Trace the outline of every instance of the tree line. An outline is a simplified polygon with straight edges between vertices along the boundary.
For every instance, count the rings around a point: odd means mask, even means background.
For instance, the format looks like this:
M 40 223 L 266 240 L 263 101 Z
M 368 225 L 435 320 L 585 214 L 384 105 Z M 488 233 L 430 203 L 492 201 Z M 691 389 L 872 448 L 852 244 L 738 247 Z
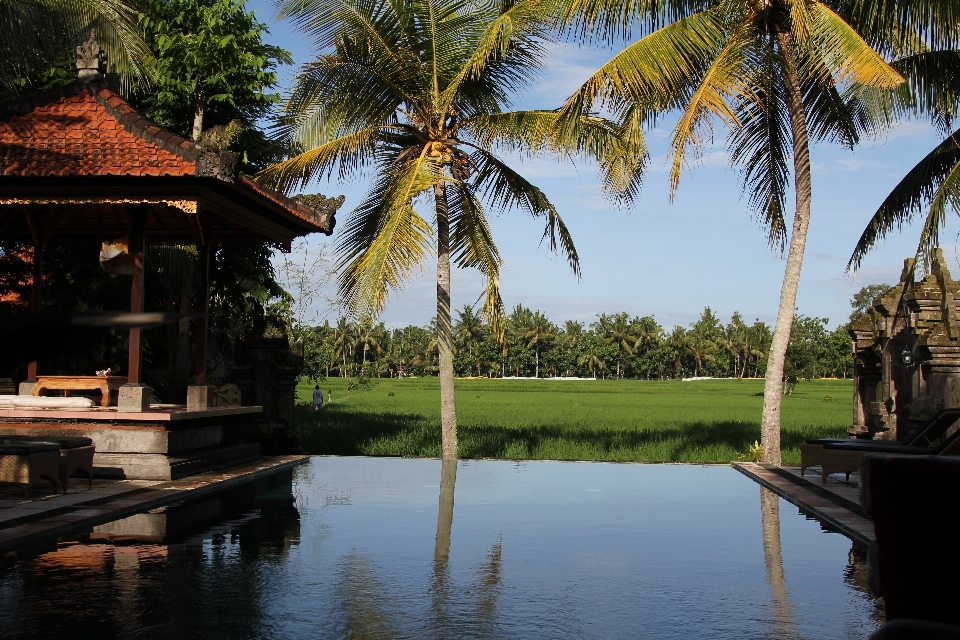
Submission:
M 736 311 L 726 324 L 707 306 L 696 323 L 667 330 L 652 316 L 637 317 L 624 312 L 598 315 L 592 323 L 570 320 L 557 325 L 542 312 L 517 305 L 506 317 L 502 340 L 470 305 L 456 312 L 452 328 L 454 340 L 453 368 L 457 377 L 583 377 L 587 378 L 664 380 L 698 376 L 744 378 L 761 378 L 765 375 L 772 336 L 772 327 L 758 320 L 749 323 Z M 304 375 L 313 378 L 338 377 L 421 377 L 438 375 L 439 367 L 435 320 L 428 325 L 389 329 L 381 322 L 341 317 L 334 322 L 302 329 L 299 333 L 304 346 Z M 799 379 L 828 377 L 847 378 L 852 375 L 851 339 L 844 324 L 830 330 L 829 319 L 797 315 L 794 321 L 784 378 L 789 392 Z

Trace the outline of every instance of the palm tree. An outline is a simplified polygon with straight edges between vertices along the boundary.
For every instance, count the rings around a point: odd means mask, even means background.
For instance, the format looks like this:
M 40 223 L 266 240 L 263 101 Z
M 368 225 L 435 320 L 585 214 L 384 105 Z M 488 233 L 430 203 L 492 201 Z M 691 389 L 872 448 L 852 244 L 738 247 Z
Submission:
M 371 356 L 375 358 L 383 351 L 382 345 L 377 335 L 377 327 L 374 327 L 372 319 L 368 317 L 363 319 L 355 325 L 354 341 L 356 346 L 362 350 L 361 375 L 366 367 L 368 353 L 372 352 Z
M 672 332 L 666 339 L 664 345 L 666 354 L 673 368 L 675 377 L 682 377 L 684 370 L 684 365 L 683 361 L 691 352 L 687 330 L 680 326 L 675 326 Z
M 443 457 L 457 457 L 457 444 L 450 300 L 450 262 L 480 270 L 486 277 L 483 312 L 495 333 L 501 333 L 502 304 L 499 293 L 500 255 L 492 239 L 482 201 L 497 209 L 520 208 L 545 222 L 545 236 L 552 251 L 560 246 L 575 274 L 580 272 L 577 254 L 566 226 L 545 194 L 504 163 L 494 152 L 499 149 L 567 158 L 573 155 L 597 159 L 608 193 L 628 203 L 637 190 L 644 154 L 633 146 L 630 132 L 602 118 L 586 114 L 575 117 L 576 130 L 558 127 L 555 111 L 507 111 L 512 94 L 527 86 L 547 52 L 540 1 L 494 2 L 450 0 L 280 0 L 280 18 L 290 18 L 312 38 L 320 56 L 301 70 L 286 108 L 285 133 L 299 154 L 262 172 L 261 178 L 286 191 L 322 176 L 354 177 L 362 170 L 372 171 L 373 183 L 363 201 L 350 213 L 339 241 L 340 295 L 351 308 L 377 315 L 391 290 L 399 288 L 430 254 L 433 228 L 415 209 L 431 194 L 436 236 L 437 268 L 437 309 Z
M 337 326 L 333 329 L 332 338 L 332 347 L 335 352 L 339 352 L 341 360 L 341 365 L 340 369 L 341 377 L 347 377 L 347 360 L 350 343 L 350 337 L 352 329 L 348 320 L 345 316 L 338 319 Z
M 620 313 L 610 316 L 603 314 L 599 315 L 599 319 L 596 325 L 598 332 L 603 338 L 603 343 L 618 346 L 617 373 L 617 379 L 621 378 L 622 368 L 622 361 L 624 357 L 624 352 L 631 355 L 634 353 L 634 347 L 638 338 L 635 325 L 630 324 L 627 313 Z
M 478 377 L 480 376 L 481 362 L 479 356 L 474 354 L 474 347 L 478 345 L 484 339 L 484 329 L 482 319 L 474 311 L 472 305 L 465 305 L 462 311 L 458 311 L 458 317 L 456 325 L 454 327 L 455 338 L 466 345 L 471 358 L 476 364 Z
M 591 340 L 584 354 L 577 361 L 578 366 L 586 366 L 595 380 L 596 378 L 596 369 L 605 370 L 607 366 L 597 352 L 597 345 L 595 341 Z
M 712 312 L 710 308 L 706 307 L 700 319 L 691 325 L 691 329 L 687 334 L 690 348 L 695 360 L 695 367 L 694 376 L 699 375 L 700 370 L 706 370 L 705 362 L 714 361 L 718 346 L 718 341 L 721 337 L 722 330 L 720 321 Z
M 676 192 L 683 167 L 710 141 L 714 119 L 728 126 L 732 161 L 741 167 L 750 205 L 768 229 L 770 245 L 782 251 L 788 236 L 784 213 L 789 174 L 788 161 L 792 154 L 796 203 L 775 330 L 766 375 L 762 421 L 763 461 L 780 464 L 780 413 L 784 359 L 790 335 L 810 215 L 811 199 L 809 140 L 835 140 L 852 147 L 872 124 L 861 99 L 864 87 L 888 90 L 904 81 L 828 4 L 815 0 L 720 0 L 710 3 L 635 4 L 624 0 L 567 0 L 565 17 L 583 32 L 611 33 L 639 23 L 649 34 L 625 48 L 601 68 L 566 102 L 561 114 L 574 120 L 600 103 L 626 123 L 638 127 L 659 112 L 677 108 L 682 112 L 671 139 L 671 195 Z M 636 15 L 650 5 L 656 8 L 650 13 Z
M 11 96 L 17 96 L 27 78 L 35 71 L 57 66 L 70 58 L 78 45 L 95 29 L 96 38 L 106 55 L 109 70 L 118 74 L 124 91 L 145 80 L 145 64 L 153 57 L 142 38 L 138 23 L 139 12 L 135 5 L 121 0 L 0 0 L 0 28 L 5 36 L 0 41 L 0 87 Z
M 541 349 L 552 344 L 557 339 L 556 329 L 542 312 L 536 311 L 532 316 L 528 325 L 522 335 L 527 348 L 533 348 L 535 352 L 535 377 L 539 379 L 539 371 L 540 355 Z

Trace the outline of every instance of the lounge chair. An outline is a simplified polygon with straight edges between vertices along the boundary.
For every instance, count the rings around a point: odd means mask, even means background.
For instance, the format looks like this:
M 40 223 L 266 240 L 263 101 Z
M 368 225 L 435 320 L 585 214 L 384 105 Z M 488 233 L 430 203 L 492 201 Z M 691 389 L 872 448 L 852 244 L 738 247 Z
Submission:
M 953 434 L 952 428 L 960 422 L 960 408 L 944 409 L 925 425 L 910 434 L 902 440 L 896 441 L 885 441 L 838 438 L 809 439 L 800 445 L 801 459 L 800 472 L 803 477 L 807 468 L 815 466 L 822 466 L 825 458 L 823 453 L 825 446 L 840 443 L 865 443 L 885 448 L 899 446 L 932 446 Z M 850 467 L 840 456 L 834 454 L 829 456 L 832 466 Z M 829 473 L 844 472 L 849 480 L 849 473 L 842 467 Z M 824 473 L 823 478 L 824 482 L 828 474 Z M 851 463 L 858 460 L 851 457 Z M 850 471 L 857 471 L 855 465 Z
M 55 494 L 57 490 L 57 479 L 59 468 L 60 448 L 56 443 L 41 441 L 34 441 L 25 443 L 0 444 L 0 482 L 17 484 L 23 487 L 25 497 L 29 497 L 31 486 L 40 480 L 45 479 L 51 482 Z
M 833 473 L 845 473 L 847 480 L 852 472 L 859 470 L 861 462 L 867 455 L 874 454 L 903 455 L 960 456 L 960 430 L 956 430 L 932 446 L 906 445 L 894 443 L 886 444 L 878 441 L 856 440 L 823 444 L 821 469 L 824 484 L 827 476 Z
M 60 456 L 57 477 L 63 488 L 63 492 L 67 493 L 68 480 L 74 472 L 79 471 L 88 478 L 88 487 L 92 487 L 93 460 L 95 449 L 92 439 L 84 437 L 74 437 L 16 436 L 1 436 L 0 444 L 47 442 L 57 444 L 60 450 Z

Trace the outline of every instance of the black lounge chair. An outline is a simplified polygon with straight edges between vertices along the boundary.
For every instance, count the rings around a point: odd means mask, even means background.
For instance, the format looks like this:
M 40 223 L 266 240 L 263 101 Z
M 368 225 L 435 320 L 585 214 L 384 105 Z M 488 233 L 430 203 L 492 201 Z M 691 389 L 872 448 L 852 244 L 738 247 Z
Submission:
M 941 456 L 960 456 L 960 429 L 931 446 L 907 445 L 895 443 L 886 444 L 880 441 L 858 440 L 850 440 L 830 443 L 823 445 L 821 466 L 824 480 L 831 473 L 845 473 L 848 481 L 850 473 L 859 470 L 862 460 L 869 454 Z
M 880 447 L 885 451 L 894 452 L 892 448 L 906 446 L 917 446 L 921 447 L 934 446 L 952 434 L 950 429 L 960 421 L 960 408 L 949 408 L 941 411 L 924 426 L 914 431 L 902 440 L 870 440 L 843 438 L 833 438 L 809 439 L 800 445 L 801 457 L 801 476 L 805 475 L 805 470 L 812 466 L 820 466 L 823 470 L 824 449 L 835 444 L 858 443 L 864 443 Z M 856 470 L 855 466 L 849 472 L 841 468 L 822 473 L 824 483 L 829 473 L 845 472 L 849 480 L 849 473 Z M 838 455 L 828 456 L 833 463 L 840 462 Z M 907 450 L 907 454 L 919 452 Z
M 63 488 L 63 492 L 66 493 L 68 480 L 74 472 L 78 471 L 88 478 L 88 487 L 92 487 L 93 458 L 95 450 L 92 439 L 85 437 L 66 437 L 56 436 L 52 437 L 38 436 L 0 436 L 0 444 L 23 444 L 40 442 L 53 443 L 59 446 L 60 454 L 57 477 Z

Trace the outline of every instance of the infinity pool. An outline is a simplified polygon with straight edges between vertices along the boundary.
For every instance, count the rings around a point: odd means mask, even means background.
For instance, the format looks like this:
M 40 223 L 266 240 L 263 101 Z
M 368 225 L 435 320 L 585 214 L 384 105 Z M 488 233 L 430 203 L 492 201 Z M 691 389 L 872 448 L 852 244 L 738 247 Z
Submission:
M 868 636 L 882 622 L 882 605 L 866 593 L 864 559 L 845 536 L 829 532 L 728 466 L 482 461 L 462 461 L 456 466 L 426 459 L 316 457 L 295 471 L 203 501 L 178 505 L 97 527 L 73 539 L 0 557 L 0 637 L 22 638 L 756 638 L 855 638 Z

